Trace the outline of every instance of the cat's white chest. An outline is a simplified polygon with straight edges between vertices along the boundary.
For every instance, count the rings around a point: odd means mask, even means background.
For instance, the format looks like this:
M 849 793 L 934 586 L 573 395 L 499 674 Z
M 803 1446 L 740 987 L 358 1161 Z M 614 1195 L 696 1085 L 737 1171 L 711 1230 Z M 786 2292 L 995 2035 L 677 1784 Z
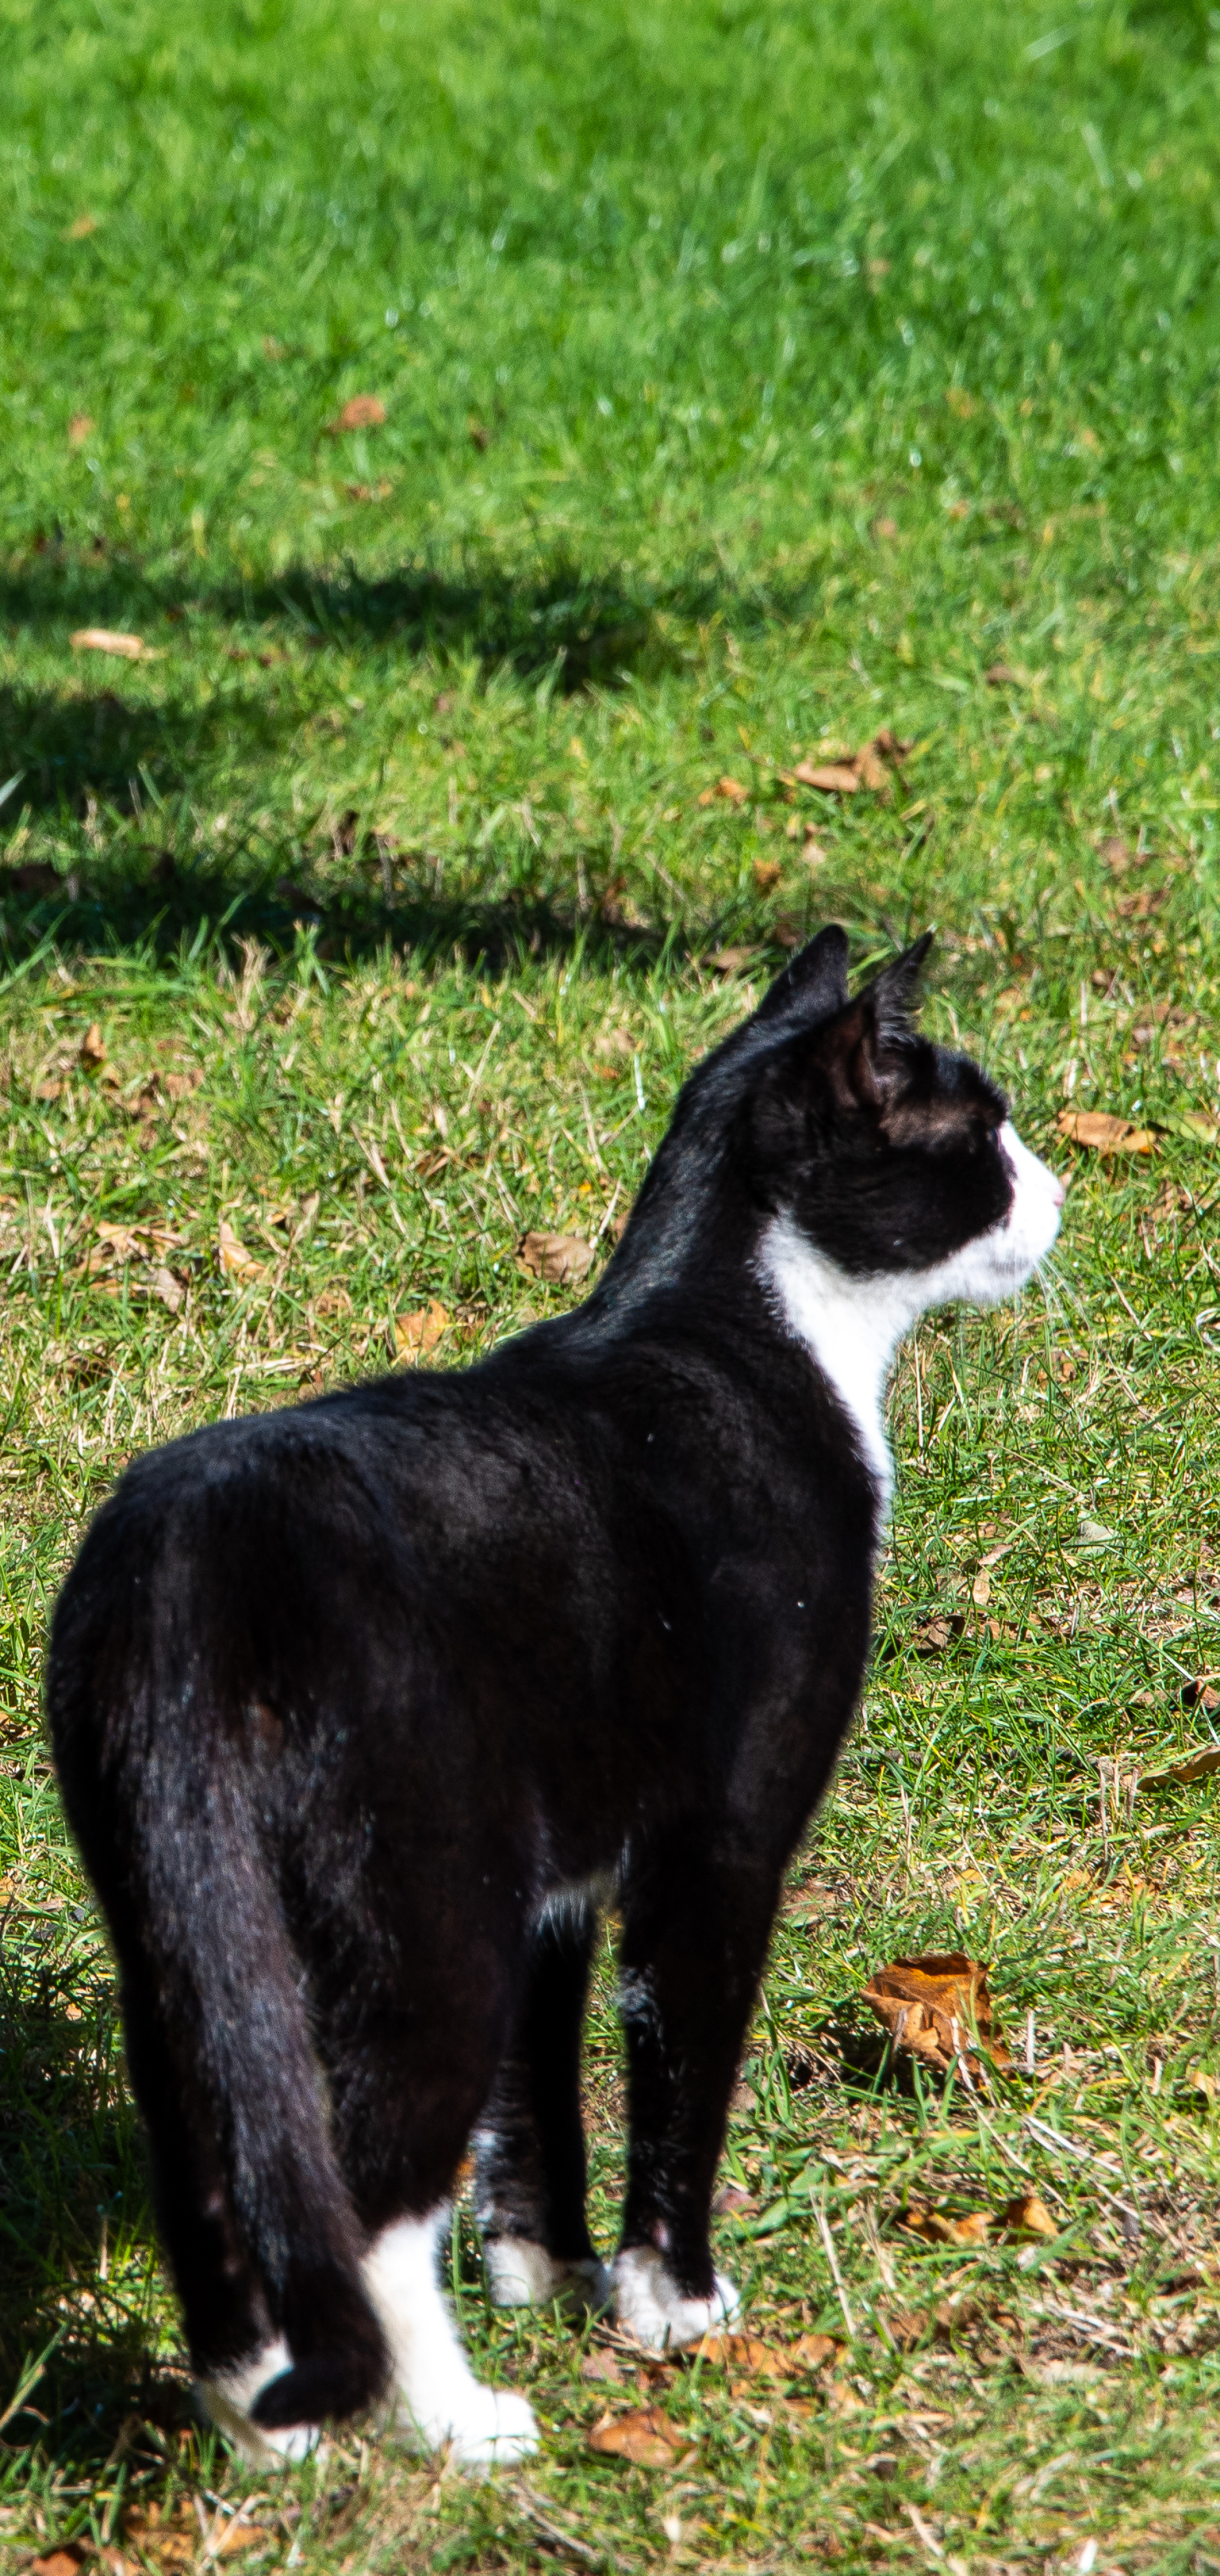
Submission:
M 806 1346 L 837 1395 L 852 1424 L 859 1453 L 875 1479 L 883 1505 L 889 1500 L 893 1479 L 892 1461 L 884 1428 L 883 1407 L 888 1372 L 897 1344 L 911 1321 L 911 1302 L 896 1279 L 853 1279 L 807 1241 L 790 1219 L 780 1216 L 769 1225 L 760 1247 L 759 1270 L 792 1335 Z

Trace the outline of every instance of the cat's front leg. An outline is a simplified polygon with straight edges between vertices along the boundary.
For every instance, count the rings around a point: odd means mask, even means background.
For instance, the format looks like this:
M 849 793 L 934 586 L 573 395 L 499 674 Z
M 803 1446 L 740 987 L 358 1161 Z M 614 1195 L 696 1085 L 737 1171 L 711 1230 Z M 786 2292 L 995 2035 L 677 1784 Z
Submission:
M 778 1895 L 779 1867 L 748 1852 L 699 1849 L 706 1831 L 691 1827 L 637 1861 L 626 1891 L 619 2002 L 628 2040 L 631 2132 L 627 2192 L 620 2249 L 614 2267 L 617 2313 L 620 2324 L 654 2347 L 685 2345 L 737 2315 L 735 2286 L 714 2268 L 709 2238 L 711 2203 L 730 2097 Z
M 493 2094 L 475 2133 L 476 2205 L 489 2290 L 495 2305 L 514 2306 L 560 2300 L 571 2306 L 599 2309 L 611 2303 L 611 2278 L 593 2249 L 585 2218 L 586 2165 L 579 2093 L 581 2030 L 596 1912 L 594 1899 L 582 1891 L 565 1892 L 561 1901 L 547 1905 L 531 1936 L 522 2000 Z

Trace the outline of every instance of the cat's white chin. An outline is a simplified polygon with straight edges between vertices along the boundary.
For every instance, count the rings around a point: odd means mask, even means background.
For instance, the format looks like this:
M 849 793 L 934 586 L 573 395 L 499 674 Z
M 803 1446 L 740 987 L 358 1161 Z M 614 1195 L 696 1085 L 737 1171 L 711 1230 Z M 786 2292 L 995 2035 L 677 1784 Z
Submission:
M 726 2275 L 716 2273 L 711 2298 L 692 2297 L 680 2290 L 659 2250 L 647 2247 L 629 2247 L 619 2254 L 613 2266 L 616 2320 L 622 2330 L 650 2349 L 674 2350 L 698 2341 L 706 2333 L 734 2325 L 740 2312 L 737 2288 Z
M 567 2260 L 553 2257 L 543 2245 L 531 2240 L 507 2236 L 485 2240 L 483 2251 L 485 2272 L 492 2303 L 503 2308 L 559 2302 L 566 2308 L 595 2314 L 607 2308 L 613 2300 L 613 2283 L 609 2271 L 596 2257 Z

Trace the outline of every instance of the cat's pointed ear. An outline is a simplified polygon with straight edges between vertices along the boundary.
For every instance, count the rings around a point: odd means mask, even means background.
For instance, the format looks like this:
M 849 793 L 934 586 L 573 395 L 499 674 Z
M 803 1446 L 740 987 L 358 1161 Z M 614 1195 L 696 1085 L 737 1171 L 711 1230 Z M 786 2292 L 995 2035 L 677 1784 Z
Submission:
M 882 1036 L 904 1033 L 908 1027 L 924 962 L 933 943 L 934 934 L 929 930 L 905 952 L 879 973 L 867 990 L 875 1005 L 879 1031 Z
M 848 938 L 839 924 L 828 924 L 790 961 L 770 987 L 755 1015 L 760 1022 L 790 1016 L 809 1022 L 843 1008 L 848 999 L 847 970 Z

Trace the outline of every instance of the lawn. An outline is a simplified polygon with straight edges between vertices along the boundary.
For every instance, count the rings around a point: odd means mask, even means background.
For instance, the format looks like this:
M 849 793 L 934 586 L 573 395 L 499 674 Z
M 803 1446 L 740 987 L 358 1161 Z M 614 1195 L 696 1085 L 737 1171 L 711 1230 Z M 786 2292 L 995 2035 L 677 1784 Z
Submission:
M 0 0 L 5 85 L 0 240 L 0 1409 L 0 2564 L 318 2572 L 594 2568 L 1220 2571 L 1220 1774 L 1145 1784 L 1220 1736 L 1220 1465 L 1220 1195 L 1219 20 L 1191 0 L 773 4 L 320 1 Z M 742 2284 L 750 2344 L 723 2360 L 648 2364 L 601 2328 L 488 2310 L 467 2200 L 454 2220 L 453 2292 L 485 2370 L 528 2389 L 546 2432 L 531 2466 L 474 2484 L 359 2425 L 282 2480 L 259 2479 L 194 2424 L 173 2303 L 157 2261 L 105 1940 L 63 1828 L 38 1710 L 45 1618 L 86 1516 L 137 1447 L 387 1365 L 455 1364 L 582 1291 L 524 1266 L 530 1231 L 579 1237 L 596 1278 L 691 1060 L 733 1024 L 802 935 L 842 919 L 860 969 L 934 922 L 926 1024 L 980 1052 L 1071 1186 L 1058 1254 L 1014 1311 L 930 1317 L 897 1369 L 891 1416 L 899 1479 L 869 1689 L 834 1791 L 794 1866 L 726 2148 L 720 2255 Z M 1013 2063 L 965 2082 L 886 2063 L 862 1987 L 895 1957 L 958 1948 L 985 1962 Z M 587 2088 L 597 2234 L 612 2243 L 623 2139 L 610 1924 L 590 2023 Z M 603 2417 L 654 2409 L 652 2466 L 591 2447 Z M 1033 2195 L 1042 2233 L 1004 2219 Z

